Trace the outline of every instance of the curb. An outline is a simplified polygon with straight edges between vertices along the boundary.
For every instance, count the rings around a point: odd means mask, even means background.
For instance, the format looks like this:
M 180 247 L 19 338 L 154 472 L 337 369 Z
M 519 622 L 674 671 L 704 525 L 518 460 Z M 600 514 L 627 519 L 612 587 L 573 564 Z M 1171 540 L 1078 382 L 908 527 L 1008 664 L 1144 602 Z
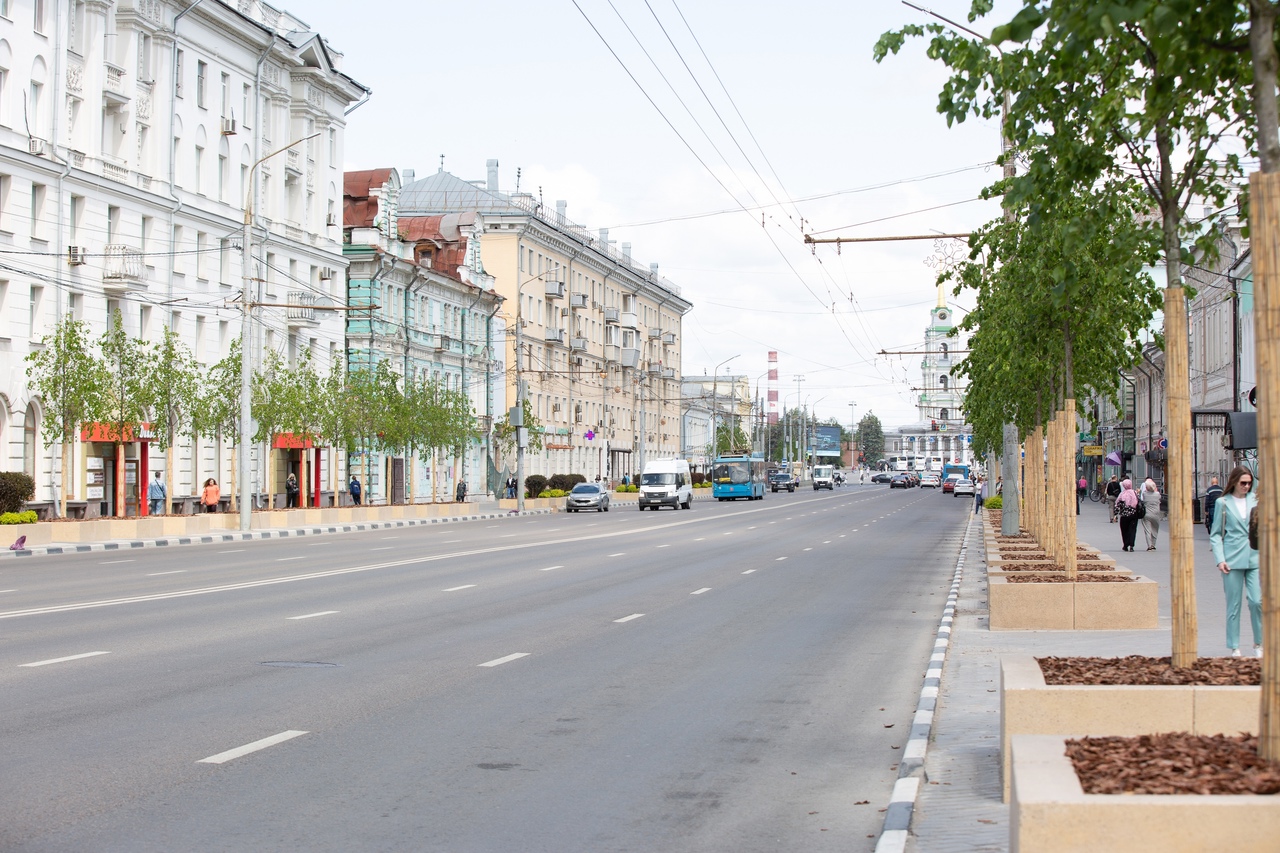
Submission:
M 0 551 L 0 559 L 138 549 L 139 548 L 179 546 L 259 540 L 367 531 L 380 529 L 410 527 L 465 521 L 488 520 L 551 514 L 551 509 L 537 509 L 518 513 L 514 511 L 421 519 L 401 519 L 378 522 L 363 522 L 354 524 L 241 531 L 193 536 L 179 536 L 142 540 L 130 540 L 99 543 L 39 546 L 15 551 Z
M 924 762 L 931 733 L 943 669 L 947 655 L 973 522 L 974 515 L 969 515 L 954 574 L 915 712 L 912 719 L 912 728 L 899 765 L 899 776 L 894 785 L 886 812 L 881 833 L 874 849 L 875 853 L 904 853 L 913 813 L 921 782 L 924 778 Z

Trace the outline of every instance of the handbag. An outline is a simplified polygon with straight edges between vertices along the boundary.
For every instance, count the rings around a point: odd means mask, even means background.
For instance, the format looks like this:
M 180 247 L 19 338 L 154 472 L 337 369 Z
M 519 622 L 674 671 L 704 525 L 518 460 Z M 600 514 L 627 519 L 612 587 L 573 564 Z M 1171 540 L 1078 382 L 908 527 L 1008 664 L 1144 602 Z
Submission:
M 1167 494 L 1161 494 L 1159 501 L 1159 510 L 1163 513 L 1167 513 L 1169 508 L 1168 502 L 1168 498 Z
M 1141 519 L 1145 518 L 1146 514 L 1146 505 L 1144 501 L 1140 500 L 1139 501 L 1136 508 L 1136 518 Z

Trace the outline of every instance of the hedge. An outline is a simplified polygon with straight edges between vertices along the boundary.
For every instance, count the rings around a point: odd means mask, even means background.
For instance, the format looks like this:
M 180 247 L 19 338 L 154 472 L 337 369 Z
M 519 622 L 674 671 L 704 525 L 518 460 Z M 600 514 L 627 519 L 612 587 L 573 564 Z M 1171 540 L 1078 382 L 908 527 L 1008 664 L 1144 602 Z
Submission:
M 566 493 L 572 490 L 575 485 L 587 482 L 586 477 L 581 474 L 555 474 L 547 480 L 547 487 L 554 490 L 559 490 Z
M 8 512 L 0 513 L 0 525 L 29 524 L 37 523 L 38 517 L 37 512 L 30 510 L 19 512 Z
M 986 499 L 983 504 L 984 507 L 990 509 L 1002 509 L 1002 496 L 994 496 Z
M 23 472 L 0 472 L 0 513 L 18 513 L 22 508 L 22 504 L 34 497 L 34 479 Z
M 538 496 L 547 489 L 547 478 L 540 475 L 530 475 L 525 478 L 524 484 L 526 497 L 534 497 Z

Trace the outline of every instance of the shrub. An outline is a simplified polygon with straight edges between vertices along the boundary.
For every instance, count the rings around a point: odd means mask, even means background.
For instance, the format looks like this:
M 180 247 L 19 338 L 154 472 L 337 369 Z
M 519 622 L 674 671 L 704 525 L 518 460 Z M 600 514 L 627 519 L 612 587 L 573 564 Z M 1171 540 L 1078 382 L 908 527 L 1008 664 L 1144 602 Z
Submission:
M 563 497 L 567 494 L 564 490 L 552 488 L 554 489 L 547 489 L 538 495 L 539 498 L 556 498 Z
M 691 477 L 692 485 L 695 487 L 701 487 L 707 476 L 702 472 L 692 472 Z
M 552 489 L 557 489 L 566 492 L 571 491 L 575 485 L 586 482 L 586 477 L 581 474 L 555 474 L 547 482 L 547 486 Z
M 34 497 L 34 479 L 22 472 L 1 472 L 0 477 L 0 513 L 18 513 L 22 508 L 22 504 Z
M 526 493 L 526 497 L 535 497 L 540 495 L 547 487 L 547 478 L 540 475 L 530 475 L 525 478 L 524 482 Z
M 983 506 L 989 509 L 1002 509 L 1002 496 L 993 496 L 985 499 Z
M 630 493 L 635 493 L 639 491 L 639 486 L 635 484 L 630 484 L 626 490 Z
M 0 513 L 0 525 L 25 524 L 32 524 L 38 522 L 38 517 L 37 512 L 30 510 L 19 512 L 8 512 Z

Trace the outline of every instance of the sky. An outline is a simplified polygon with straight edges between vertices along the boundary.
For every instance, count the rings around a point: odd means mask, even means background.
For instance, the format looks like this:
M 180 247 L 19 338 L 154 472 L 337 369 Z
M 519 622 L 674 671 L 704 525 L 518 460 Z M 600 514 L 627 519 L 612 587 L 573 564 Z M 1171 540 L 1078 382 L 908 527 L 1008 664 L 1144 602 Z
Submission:
M 683 320 L 683 375 L 742 374 L 765 396 L 769 350 L 778 351 L 779 396 L 788 409 L 799 404 L 845 425 L 871 411 L 888 427 L 917 420 L 920 355 L 879 354 L 920 350 L 929 310 L 937 303 L 936 261 L 957 251 L 955 240 L 807 246 L 802 237 L 872 237 L 967 232 L 999 216 L 998 204 L 977 197 L 998 175 L 999 130 L 996 122 L 972 118 L 950 129 L 935 108 L 946 69 L 925 57 L 925 41 L 911 39 L 901 54 L 876 65 L 871 52 L 881 32 L 932 19 L 895 0 L 809 0 L 787 8 L 756 0 L 489 0 L 483 3 L 312 2 L 282 6 L 320 33 L 343 57 L 343 71 L 374 92 L 347 120 L 345 169 L 395 167 L 423 177 L 441 167 L 466 180 L 483 180 L 486 160 L 498 159 L 502 191 L 538 193 L 548 206 L 565 199 L 568 219 L 630 245 L 638 264 L 655 263 L 694 306 Z M 969 0 L 935 0 L 930 9 L 964 22 Z M 951 297 L 947 300 L 962 312 L 973 307 L 973 294 Z

